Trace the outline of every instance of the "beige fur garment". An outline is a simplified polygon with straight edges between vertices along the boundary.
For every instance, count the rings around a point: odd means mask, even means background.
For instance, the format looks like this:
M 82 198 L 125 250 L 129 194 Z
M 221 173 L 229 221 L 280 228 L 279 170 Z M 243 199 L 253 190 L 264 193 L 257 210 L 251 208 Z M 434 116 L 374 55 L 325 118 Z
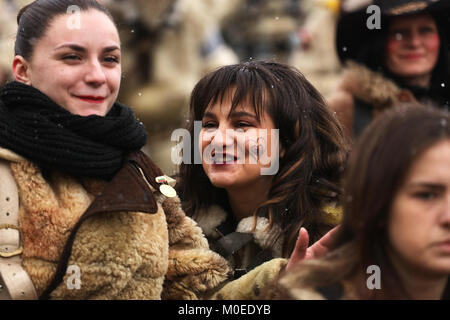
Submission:
M 163 297 L 167 299 L 197 299 L 229 277 L 230 269 L 227 262 L 219 255 L 209 250 L 207 241 L 194 221 L 184 215 L 178 198 L 167 198 L 154 191 L 159 210 L 153 214 L 138 212 L 123 212 L 101 213 L 87 219 L 80 228 L 76 236 L 68 265 L 80 268 L 81 284 L 80 289 L 72 289 L 67 285 L 71 274 L 66 274 L 64 280 L 50 296 L 54 299 L 159 299 Z M 19 218 L 23 241 L 23 266 L 30 276 L 39 296 L 45 290 L 53 276 L 63 248 L 72 228 L 94 199 L 102 190 L 105 182 L 88 179 L 79 179 L 57 172 L 51 172 L 45 178 L 39 168 L 31 162 L 13 154 L 8 150 L 0 149 L 0 158 L 11 161 L 11 168 L 18 186 L 20 203 Z

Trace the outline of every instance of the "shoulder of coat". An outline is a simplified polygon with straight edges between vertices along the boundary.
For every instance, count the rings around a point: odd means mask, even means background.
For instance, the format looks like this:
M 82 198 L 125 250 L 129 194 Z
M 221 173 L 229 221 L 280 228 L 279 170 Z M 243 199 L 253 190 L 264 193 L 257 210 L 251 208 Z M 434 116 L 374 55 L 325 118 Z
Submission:
M 352 96 L 359 99 L 364 102 L 372 105 L 375 107 L 390 105 L 398 101 L 398 96 L 402 89 L 393 81 L 381 73 L 374 71 L 363 65 L 355 62 L 349 61 L 346 66 L 343 77 L 340 84 L 340 90 L 346 91 Z

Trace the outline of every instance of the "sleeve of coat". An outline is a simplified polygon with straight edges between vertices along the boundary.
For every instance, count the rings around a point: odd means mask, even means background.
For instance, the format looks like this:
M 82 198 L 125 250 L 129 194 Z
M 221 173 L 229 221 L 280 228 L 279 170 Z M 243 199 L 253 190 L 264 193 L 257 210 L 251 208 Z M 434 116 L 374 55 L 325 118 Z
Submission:
M 68 270 L 75 271 L 65 275 L 64 280 L 51 294 L 51 299 L 160 299 L 165 275 L 168 267 L 168 235 L 165 216 L 161 206 L 156 214 L 150 214 L 135 212 L 105 213 L 89 218 L 82 224 L 74 242 Z M 80 271 L 77 284 L 76 273 L 77 268 Z M 75 269 L 69 269 L 72 265 Z
M 236 280 L 229 282 L 213 295 L 210 299 L 217 300 L 252 300 L 257 299 L 267 286 L 272 285 L 272 284 L 287 264 L 288 260 L 281 258 L 276 258 L 262 264 L 243 276 Z
M 191 300 L 204 298 L 207 293 L 213 291 L 224 283 L 231 275 L 231 269 L 228 262 L 221 256 L 209 249 L 207 240 L 194 220 L 186 216 L 181 207 L 179 197 L 165 199 L 162 204 L 166 216 L 169 236 L 169 264 L 164 286 L 162 297 L 164 299 Z

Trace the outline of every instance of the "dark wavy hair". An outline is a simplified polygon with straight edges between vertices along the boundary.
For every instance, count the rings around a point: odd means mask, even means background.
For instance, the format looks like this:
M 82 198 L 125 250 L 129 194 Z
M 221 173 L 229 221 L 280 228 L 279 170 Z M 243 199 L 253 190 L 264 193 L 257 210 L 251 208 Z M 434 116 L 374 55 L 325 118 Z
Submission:
M 359 273 L 366 274 L 367 266 L 378 265 L 382 271 L 381 290 L 369 290 L 359 293 L 360 297 L 378 299 L 406 299 L 410 298 L 404 287 L 397 271 L 393 265 L 387 251 L 389 243 L 387 228 L 388 220 L 393 202 L 408 172 L 415 160 L 427 150 L 441 141 L 450 140 L 450 113 L 432 106 L 414 105 L 404 105 L 389 110 L 378 117 L 364 131 L 351 153 L 345 170 L 343 186 L 344 190 L 344 217 L 333 248 L 324 258 L 306 261 L 299 265 L 290 278 L 289 282 L 301 287 L 323 288 L 349 279 Z M 442 299 L 450 299 L 450 285 L 448 282 Z
M 28 60 L 30 60 L 32 56 L 36 42 L 43 37 L 54 18 L 60 15 L 67 14 L 70 7 L 76 6 L 82 11 L 86 11 L 90 9 L 94 9 L 104 13 L 114 22 L 114 21 L 107 9 L 95 0 L 36 0 L 22 8 L 17 15 L 18 30 L 15 43 L 15 55 L 19 55 Z
M 194 121 L 201 121 L 206 109 L 229 93 L 231 88 L 235 88 L 232 98 L 231 111 L 243 102 L 251 102 L 258 119 L 264 111 L 269 114 L 279 132 L 280 145 L 286 152 L 280 157 L 279 170 L 272 180 L 267 201 L 258 207 L 254 214 L 269 217 L 271 227 L 274 222 L 284 230 L 286 236 L 283 247 L 283 256 L 289 256 L 295 244 L 300 227 L 305 226 L 310 233 L 311 240 L 315 241 L 321 236 L 317 221 L 323 207 L 328 201 L 336 201 L 340 193 L 338 182 L 346 156 L 346 148 L 341 127 L 333 113 L 329 111 L 322 97 L 297 69 L 286 65 L 273 62 L 252 61 L 223 67 L 203 77 L 193 89 L 190 102 L 190 134 L 194 137 Z M 228 200 L 225 190 L 212 185 L 200 164 L 188 164 L 182 163 L 180 169 L 180 180 L 179 189 L 184 201 L 184 208 L 187 214 L 194 217 L 197 210 L 217 203 L 227 209 Z M 192 140 L 190 149 L 194 151 L 194 144 Z M 190 162 L 194 163 L 194 153 Z

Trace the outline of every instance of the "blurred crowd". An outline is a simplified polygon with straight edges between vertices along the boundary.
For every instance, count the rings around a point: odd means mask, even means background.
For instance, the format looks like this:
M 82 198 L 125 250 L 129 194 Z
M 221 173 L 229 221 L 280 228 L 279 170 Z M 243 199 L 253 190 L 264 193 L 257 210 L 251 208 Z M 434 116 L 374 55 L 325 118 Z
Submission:
M 149 132 L 149 140 L 146 150 L 158 164 L 167 172 L 173 173 L 177 167 L 169 160 L 174 143 L 169 140 L 174 129 L 186 126 L 189 96 L 196 82 L 206 73 L 224 65 L 253 60 L 269 60 L 289 64 L 299 68 L 325 97 L 331 94 L 341 71 L 341 67 L 334 49 L 334 32 L 340 0 L 194 0 L 101 0 L 112 13 L 118 25 L 122 43 L 122 65 L 123 75 L 120 96 L 120 101 L 132 107 Z M 0 0 L 0 82 L 4 84 L 11 76 L 11 65 L 15 35 L 17 27 L 16 18 L 19 8 L 31 2 L 30 0 Z

